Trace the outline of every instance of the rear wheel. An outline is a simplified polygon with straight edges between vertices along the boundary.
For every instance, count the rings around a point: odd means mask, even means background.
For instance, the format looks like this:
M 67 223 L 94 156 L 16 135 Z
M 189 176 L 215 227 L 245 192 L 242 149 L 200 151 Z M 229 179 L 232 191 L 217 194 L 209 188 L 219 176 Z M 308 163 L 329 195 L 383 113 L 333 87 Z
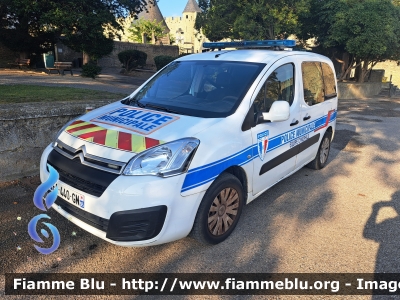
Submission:
M 240 217 L 244 203 L 243 187 L 237 177 L 228 173 L 224 173 L 214 181 L 214 182 L 207 191 L 199 207 L 193 227 L 192 231 L 190 235 L 199 241 L 206 244 L 216 244 L 221 242 L 227 238 L 233 231 Z
M 327 131 L 323 137 L 316 156 L 314 160 L 307 165 L 307 167 L 317 170 L 324 168 L 328 159 L 329 154 L 330 150 L 330 146 L 332 133 L 328 131 Z

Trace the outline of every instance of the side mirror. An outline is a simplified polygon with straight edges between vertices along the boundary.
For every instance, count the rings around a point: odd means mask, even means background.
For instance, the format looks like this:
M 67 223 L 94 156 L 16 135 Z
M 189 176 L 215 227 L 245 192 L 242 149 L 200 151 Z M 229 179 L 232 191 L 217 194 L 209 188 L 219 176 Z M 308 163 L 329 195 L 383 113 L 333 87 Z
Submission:
M 279 122 L 288 120 L 290 116 L 290 107 L 288 102 L 279 100 L 274 102 L 273 103 L 268 113 L 263 113 L 263 115 L 264 121 Z

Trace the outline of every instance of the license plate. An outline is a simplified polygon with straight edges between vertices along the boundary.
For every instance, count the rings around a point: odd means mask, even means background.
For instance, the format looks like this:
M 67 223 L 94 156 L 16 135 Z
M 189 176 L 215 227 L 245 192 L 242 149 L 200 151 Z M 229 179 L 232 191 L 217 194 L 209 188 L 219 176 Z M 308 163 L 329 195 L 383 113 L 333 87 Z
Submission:
M 82 194 L 74 190 L 59 183 L 58 184 L 58 196 L 67 201 L 83 209 L 85 208 L 85 196 Z

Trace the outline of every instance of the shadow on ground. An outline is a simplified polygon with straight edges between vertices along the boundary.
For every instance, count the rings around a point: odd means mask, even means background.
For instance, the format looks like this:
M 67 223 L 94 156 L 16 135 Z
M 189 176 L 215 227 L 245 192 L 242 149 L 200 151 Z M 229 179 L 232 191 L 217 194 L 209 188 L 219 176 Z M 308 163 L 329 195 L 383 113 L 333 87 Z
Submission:
M 204 246 L 189 238 L 162 245 L 144 248 L 128 248 L 118 247 L 103 241 L 82 230 L 52 210 L 48 213 L 61 233 L 61 245 L 59 250 L 48 256 L 41 255 L 34 250 L 33 243 L 26 231 L 27 224 L 32 217 L 41 212 L 33 207 L 32 198 L 37 182 L 31 185 L 22 180 L 0 188 L 0 196 L 3 204 L 0 208 L 0 222 L 3 236 L 0 251 L 1 257 L 7 257 L 0 262 L 0 269 L 4 272 L 130 272 L 134 273 L 143 272 L 181 272 L 266 273 L 278 270 L 282 259 L 282 252 L 274 243 L 278 237 L 285 236 L 301 239 L 305 231 L 303 229 L 322 219 L 327 220 L 334 218 L 335 212 L 332 207 L 337 189 L 334 179 L 339 176 L 351 178 L 352 166 L 362 158 L 372 163 L 377 162 L 378 171 L 382 171 L 388 163 L 398 163 L 397 158 L 387 158 L 400 148 L 400 144 L 395 136 L 385 139 L 385 129 L 380 127 L 383 122 L 350 119 L 355 115 L 345 112 L 342 116 L 332 147 L 328 164 L 323 170 L 317 171 L 305 168 L 274 186 L 246 207 L 234 232 L 225 242 L 214 246 Z M 390 200 L 374 205 L 373 212 L 365 225 L 364 237 L 380 243 L 376 264 L 376 271 L 398 269 L 398 238 L 399 216 L 380 224 L 376 223 L 377 211 L 384 206 L 399 207 L 399 191 Z M 366 146 L 373 146 L 380 150 L 365 159 L 362 155 Z M 360 108 L 368 111 L 361 118 L 372 118 L 377 120 L 386 117 L 385 113 L 370 114 L 367 108 Z M 293 222 L 298 225 L 297 231 L 288 233 L 285 227 L 285 222 Z M 366 122 L 374 125 L 357 132 L 355 122 Z M 363 224 L 359 229 L 354 235 L 363 234 Z M 18 215 L 22 217 L 21 221 L 17 220 Z M 22 249 L 16 250 L 17 245 Z

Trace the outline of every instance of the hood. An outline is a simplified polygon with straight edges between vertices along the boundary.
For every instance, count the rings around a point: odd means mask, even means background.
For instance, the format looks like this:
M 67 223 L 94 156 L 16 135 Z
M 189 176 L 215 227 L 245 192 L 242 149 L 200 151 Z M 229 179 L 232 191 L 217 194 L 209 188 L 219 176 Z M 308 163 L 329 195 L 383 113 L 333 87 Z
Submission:
M 60 141 L 74 149 L 78 149 L 84 146 L 86 153 L 92 155 L 117 161 L 126 162 L 130 160 L 134 155 L 154 146 L 183 138 L 192 137 L 196 137 L 196 134 L 208 128 L 221 121 L 221 119 L 202 118 L 180 115 L 124 105 L 119 102 L 94 110 L 87 114 L 80 117 L 67 127 L 59 137 Z

